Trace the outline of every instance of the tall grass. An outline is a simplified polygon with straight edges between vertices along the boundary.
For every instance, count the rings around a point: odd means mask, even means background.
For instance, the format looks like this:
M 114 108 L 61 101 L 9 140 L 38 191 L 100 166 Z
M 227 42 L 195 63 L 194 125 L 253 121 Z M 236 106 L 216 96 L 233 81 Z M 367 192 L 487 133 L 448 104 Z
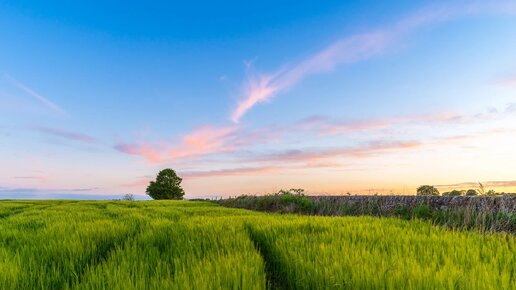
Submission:
M 285 193 L 287 194 L 274 194 L 262 196 L 242 196 L 234 198 L 219 200 L 218 203 L 227 207 L 242 208 L 261 211 L 281 213 L 292 213 L 308 215 L 337 216 L 360 216 L 364 215 L 382 217 L 398 217 L 404 219 L 423 219 L 428 220 L 435 224 L 457 229 L 478 230 L 485 232 L 498 232 L 503 231 L 516 234 L 516 196 L 463 196 L 453 197 L 431 196 L 307 196 L 300 194 Z
M 243 229 L 242 223 L 232 222 L 222 214 L 229 212 L 238 217 L 241 211 L 221 208 L 209 203 L 190 203 L 184 202 L 162 203 L 110 202 L 60 202 L 44 201 L 33 207 L 0 219 L 0 289 L 265 289 L 266 282 L 262 259 Z M 10 202 L 1 202 L 0 208 L 11 208 Z
M 463 232 L 446 230 L 420 221 L 405 221 L 397 219 L 380 219 L 369 217 L 351 217 L 339 218 L 317 217 L 301 217 L 293 219 L 270 219 L 265 222 L 249 223 L 248 228 L 257 245 L 261 250 L 269 263 L 270 271 L 276 274 L 275 279 L 286 289 L 514 289 L 516 285 L 516 276 L 514 272 L 516 263 L 516 241 L 514 237 L 503 234 L 484 236 L 474 232 Z
M 222 207 L 210 202 L 165 201 L 159 202 L 104 201 L 100 202 L 72 201 L 40 201 L 36 202 L 0 201 L 0 212 L 6 213 L 0 219 L 0 289 L 265 289 L 269 288 L 292 289 L 514 289 L 516 282 L 516 242 L 514 236 L 503 234 L 483 235 L 477 232 L 448 230 L 422 221 L 408 221 L 391 218 L 381 219 L 369 217 L 322 217 L 268 214 Z

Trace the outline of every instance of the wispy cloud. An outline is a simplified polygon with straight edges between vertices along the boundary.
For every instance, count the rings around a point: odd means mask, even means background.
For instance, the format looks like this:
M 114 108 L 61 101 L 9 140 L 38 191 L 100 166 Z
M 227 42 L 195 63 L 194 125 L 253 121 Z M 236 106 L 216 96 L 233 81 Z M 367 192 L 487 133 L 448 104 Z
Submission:
M 167 156 L 172 159 L 187 157 L 232 150 L 233 146 L 231 142 L 227 142 L 229 137 L 233 136 L 233 133 L 237 130 L 237 126 L 219 127 L 206 126 L 195 130 L 182 138 L 181 146 L 169 150 Z
M 242 176 L 262 174 L 271 173 L 276 172 L 281 169 L 280 167 L 268 166 L 261 166 L 257 167 L 247 167 L 224 169 L 217 170 L 195 171 L 188 171 L 180 173 L 185 177 L 188 178 L 216 177 L 219 176 Z
M 371 118 L 360 120 L 341 120 L 323 116 L 312 116 L 298 122 L 296 127 L 302 129 L 309 129 L 314 130 L 322 135 L 329 135 L 346 133 L 358 131 L 376 130 L 380 129 L 389 128 L 400 125 L 405 125 L 414 126 L 421 125 L 426 126 L 440 124 L 452 125 L 463 124 L 463 125 L 477 122 L 481 122 L 499 120 L 516 115 L 516 104 L 510 103 L 500 109 L 492 108 L 486 111 L 473 114 L 468 114 L 449 111 L 435 113 L 414 115 L 406 115 L 383 118 Z
M 140 156 L 144 157 L 147 160 L 152 163 L 161 163 L 163 160 L 163 155 L 160 150 L 151 145 L 145 144 L 138 144 L 118 143 L 113 148 L 118 151 L 123 153 Z
M 354 35 L 340 39 L 302 61 L 292 66 L 284 66 L 272 73 L 257 73 L 249 72 L 244 85 L 243 93 L 240 100 L 231 114 L 232 121 L 236 123 L 255 105 L 270 100 L 276 95 L 288 89 L 310 75 L 334 70 L 338 66 L 363 61 L 382 54 L 406 37 L 421 28 L 433 24 L 446 21 L 452 18 L 465 15 L 484 13 L 516 13 L 516 4 L 505 2 L 494 2 L 492 3 L 472 3 L 460 6 L 446 6 L 426 8 L 398 21 L 389 27 L 381 28 L 370 32 Z
M 99 142 L 93 137 L 83 134 L 80 133 L 63 130 L 52 128 L 41 126 L 31 126 L 32 129 L 42 133 L 50 135 L 69 140 L 74 141 L 90 144 L 95 144 Z
M 438 146 L 446 146 L 451 144 L 456 146 L 465 140 L 475 139 L 493 134 L 506 134 L 515 131 L 501 130 L 492 130 L 488 131 L 482 131 L 475 134 L 446 136 L 419 141 L 391 141 L 377 140 L 345 147 L 310 148 L 286 150 L 269 153 L 257 152 L 251 152 L 244 156 L 240 156 L 237 161 L 239 164 L 244 163 L 250 165 L 247 167 L 238 167 L 213 170 L 183 171 L 180 172 L 181 176 L 188 178 L 199 178 L 223 176 L 251 176 L 269 174 L 291 174 L 295 171 L 306 172 L 313 169 L 330 168 L 340 169 L 344 168 L 347 163 L 361 159 L 376 158 L 391 154 L 413 152 L 420 150 L 432 149 Z M 488 186 L 512 186 L 513 183 L 491 182 L 487 182 Z M 453 185 L 440 185 L 440 187 L 453 187 Z
M 52 111 L 60 115 L 66 116 L 67 114 L 65 111 L 53 102 L 36 92 L 32 89 L 7 74 L 3 74 L 4 79 L 5 79 L 15 86 L 19 89 L 38 100 L 41 103 L 46 107 Z
M 269 100 L 280 92 L 285 90 L 303 79 L 308 75 L 331 70 L 340 64 L 351 63 L 366 59 L 379 54 L 384 51 L 390 40 L 384 32 L 374 32 L 372 33 L 358 35 L 338 41 L 325 49 L 290 68 L 282 68 L 274 73 L 270 74 L 257 74 L 249 71 L 244 90 L 243 97 L 234 110 L 231 115 L 232 121 L 236 123 L 253 107 L 257 104 Z
M 516 76 L 512 76 L 512 77 L 505 78 L 498 81 L 497 83 L 504 86 L 512 87 L 516 87 Z
M 370 118 L 362 120 L 339 120 L 323 116 L 313 116 L 300 121 L 297 125 L 299 128 L 310 129 L 314 130 L 323 135 L 329 135 L 346 133 L 358 131 L 374 130 L 388 128 L 398 125 L 402 125 L 411 124 L 409 125 L 422 124 L 426 125 L 443 122 L 452 122 L 461 121 L 464 117 L 458 113 L 446 112 L 441 113 L 421 115 L 410 115 L 386 118 Z
M 84 188 L 76 188 L 68 189 L 69 191 L 76 192 L 86 192 L 93 191 L 101 189 L 102 188 L 96 187 L 88 187 Z
M 70 189 L 64 188 L 41 188 L 19 187 L 0 187 L 0 198 L 17 199 L 84 199 L 88 200 L 105 199 L 111 199 L 117 196 L 109 195 L 105 195 L 92 193 L 100 188 L 95 187 L 89 188 L 74 188 Z
M 398 141 L 388 142 L 379 140 L 370 142 L 367 144 L 362 144 L 355 146 L 346 147 L 328 148 L 299 149 L 289 150 L 267 154 L 260 154 L 248 156 L 245 161 L 252 162 L 274 162 L 297 163 L 317 163 L 326 160 L 334 160 L 335 158 L 346 157 L 368 157 L 379 154 L 417 148 L 423 144 L 416 141 Z
M 13 179 L 17 179 L 30 180 L 43 180 L 47 178 L 43 176 L 16 176 L 14 177 L 13 178 Z
M 187 171 L 181 172 L 181 175 L 187 178 L 202 178 L 207 177 L 230 176 L 252 176 L 256 175 L 278 173 L 278 174 L 288 172 L 299 170 L 314 169 L 320 168 L 341 167 L 342 165 L 335 163 L 314 163 L 310 164 L 293 165 L 273 166 L 265 166 L 243 167 L 232 168 L 215 170 L 195 171 Z

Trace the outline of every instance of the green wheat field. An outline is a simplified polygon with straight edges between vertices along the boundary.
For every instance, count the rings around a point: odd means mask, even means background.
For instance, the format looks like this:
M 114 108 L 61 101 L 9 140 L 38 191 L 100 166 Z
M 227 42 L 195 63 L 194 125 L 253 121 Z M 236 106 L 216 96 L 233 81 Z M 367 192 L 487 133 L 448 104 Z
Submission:
M 450 230 L 417 220 L 408 221 L 394 218 L 352 217 L 321 217 L 269 214 L 237 209 L 224 208 L 209 202 L 189 201 L 0 201 L 0 289 L 516 289 L 516 237 L 502 233 L 483 235 L 478 232 Z

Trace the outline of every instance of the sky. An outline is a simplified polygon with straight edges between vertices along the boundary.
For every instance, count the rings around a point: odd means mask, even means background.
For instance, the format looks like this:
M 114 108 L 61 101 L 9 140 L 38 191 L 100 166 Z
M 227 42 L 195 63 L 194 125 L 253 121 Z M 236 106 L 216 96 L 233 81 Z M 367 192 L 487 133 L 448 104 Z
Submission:
M 186 197 L 222 197 L 273 192 L 283 188 L 304 188 L 308 194 L 414 194 L 418 185 L 429 184 L 443 190 L 475 188 L 481 181 L 487 189 L 516 193 L 516 41 L 516 1 L 318 1 L 162 1 L 0 1 L 0 198 L 75 198 L 94 199 L 117 198 L 129 192 L 143 200 L 146 187 L 162 168 L 173 168 L 183 180 Z

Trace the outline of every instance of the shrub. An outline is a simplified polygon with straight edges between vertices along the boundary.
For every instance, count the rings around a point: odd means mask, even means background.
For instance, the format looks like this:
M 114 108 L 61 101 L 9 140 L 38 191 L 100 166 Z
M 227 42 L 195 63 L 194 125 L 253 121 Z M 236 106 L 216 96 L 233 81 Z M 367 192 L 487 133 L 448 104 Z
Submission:
M 428 219 L 432 217 L 432 212 L 431 208 L 428 205 L 422 204 L 415 207 L 414 207 L 413 211 L 414 217 L 422 219 Z
M 477 191 L 473 189 L 470 189 L 466 191 L 466 196 L 474 196 L 478 195 Z
M 124 194 L 122 198 L 122 200 L 131 201 L 133 201 L 135 198 L 133 194 L 129 193 L 130 194 Z
M 493 190 L 488 190 L 486 193 L 487 196 L 494 196 L 498 194 Z
M 443 193 L 442 195 L 445 196 L 459 196 L 464 195 L 465 192 L 461 190 L 462 191 L 456 190 L 451 190 L 453 191 Z
M 400 217 L 400 218 L 408 220 L 412 218 L 412 213 L 410 208 L 406 206 L 401 206 L 397 208 L 396 208 L 394 212 L 394 215 Z
M 417 195 L 420 196 L 437 196 L 439 195 L 439 191 L 433 186 L 427 185 L 423 185 L 417 188 Z

